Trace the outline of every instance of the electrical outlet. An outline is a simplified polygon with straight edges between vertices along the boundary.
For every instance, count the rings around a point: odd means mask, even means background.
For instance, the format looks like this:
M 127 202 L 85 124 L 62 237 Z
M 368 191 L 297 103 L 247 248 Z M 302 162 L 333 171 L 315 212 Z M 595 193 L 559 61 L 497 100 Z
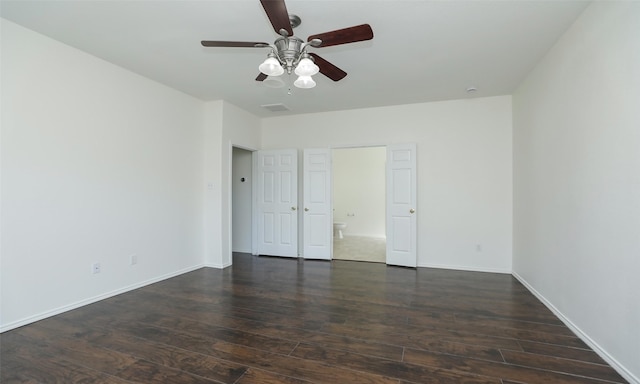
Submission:
M 92 264 L 92 272 L 93 274 L 97 274 L 101 272 L 101 267 L 100 263 L 96 263 Z
M 136 253 L 130 255 L 130 265 L 136 265 L 138 262 L 138 257 Z

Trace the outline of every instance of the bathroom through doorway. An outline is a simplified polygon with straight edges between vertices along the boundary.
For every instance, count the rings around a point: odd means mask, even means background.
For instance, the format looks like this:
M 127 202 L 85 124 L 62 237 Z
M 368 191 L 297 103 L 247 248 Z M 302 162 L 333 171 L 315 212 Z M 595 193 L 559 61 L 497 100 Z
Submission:
M 373 147 L 337 148 L 332 150 L 333 198 L 333 219 L 334 223 L 333 244 L 333 260 L 349 260 L 386 263 L 386 218 L 385 214 L 386 194 L 386 146 Z

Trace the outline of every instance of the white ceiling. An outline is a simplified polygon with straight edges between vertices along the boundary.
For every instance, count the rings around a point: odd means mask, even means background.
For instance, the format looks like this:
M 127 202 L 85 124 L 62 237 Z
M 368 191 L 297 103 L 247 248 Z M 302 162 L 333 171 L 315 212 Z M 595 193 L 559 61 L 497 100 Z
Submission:
M 511 94 L 525 76 L 585 8 L 589 2 L 575 0 L 493 1 L 413 1 L 394 0 L 372 1 L 287 0 L 288 11 L 301 17 L 303 23 L 293 32 L 304 40 L 309 35 L 366 23 L 370 24 L 374 32 L 374 40 L 331 47 L 309 49 L 349 73 L 345 79 L 335 83 L 320 74 L 316 76 L 317 87 L 303 91 L 292 86 L 290 96 L 287 87 L 274 89 L 254 80 L 259 72 L 257 67 L 266 57 L 269 49 L 247 48 L 203 48 L 200 40 L 262 41 L 272 43 L 277 37 L 258 0 L 98 1 L 94 0 L 72 1 L 9 1 L 1 0 L 0 13 L 2 17 L 137 73 L 203 100 L 225 100 L 259 116 L 272 116 L 488 96 Z M 260 105 L 282 103 L 290 108 L 290 112 L 270 112 Z M 479 90 L 471 95 L 465 91 L 471 85 Z

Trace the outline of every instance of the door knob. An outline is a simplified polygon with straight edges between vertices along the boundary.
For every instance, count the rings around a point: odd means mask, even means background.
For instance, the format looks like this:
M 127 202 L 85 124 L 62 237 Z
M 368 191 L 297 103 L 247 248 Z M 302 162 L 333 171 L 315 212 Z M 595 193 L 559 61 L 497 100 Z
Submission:
M 295 207 L 291 207 L 291 210 L 294 211 L 298 208 Z
M 412 208 L 408 211 L 412 214 L 415 213 L 415 209 Z
M 309 211 L 309 208 L 304 208 L 304 211 L 307 212 Z

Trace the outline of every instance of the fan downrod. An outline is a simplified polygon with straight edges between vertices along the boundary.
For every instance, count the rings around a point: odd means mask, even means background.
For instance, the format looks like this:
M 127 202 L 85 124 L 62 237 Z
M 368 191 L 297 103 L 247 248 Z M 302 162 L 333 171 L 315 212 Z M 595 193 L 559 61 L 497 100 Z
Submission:
M 298 27 L 301 23 L 301 18 L 298 16 L 294 14 L 289 14 L 289 19 L 291 27 L 294 28 Z
M 301 24 L 301 18 L 298 16 L 294 14 L 289 14 L 289 21 L 292 28 L 292 29 L 295 28 Z M 279 30 L 279 34 L 284 37 L 289 37 L 288 31 L 283 28 Z

